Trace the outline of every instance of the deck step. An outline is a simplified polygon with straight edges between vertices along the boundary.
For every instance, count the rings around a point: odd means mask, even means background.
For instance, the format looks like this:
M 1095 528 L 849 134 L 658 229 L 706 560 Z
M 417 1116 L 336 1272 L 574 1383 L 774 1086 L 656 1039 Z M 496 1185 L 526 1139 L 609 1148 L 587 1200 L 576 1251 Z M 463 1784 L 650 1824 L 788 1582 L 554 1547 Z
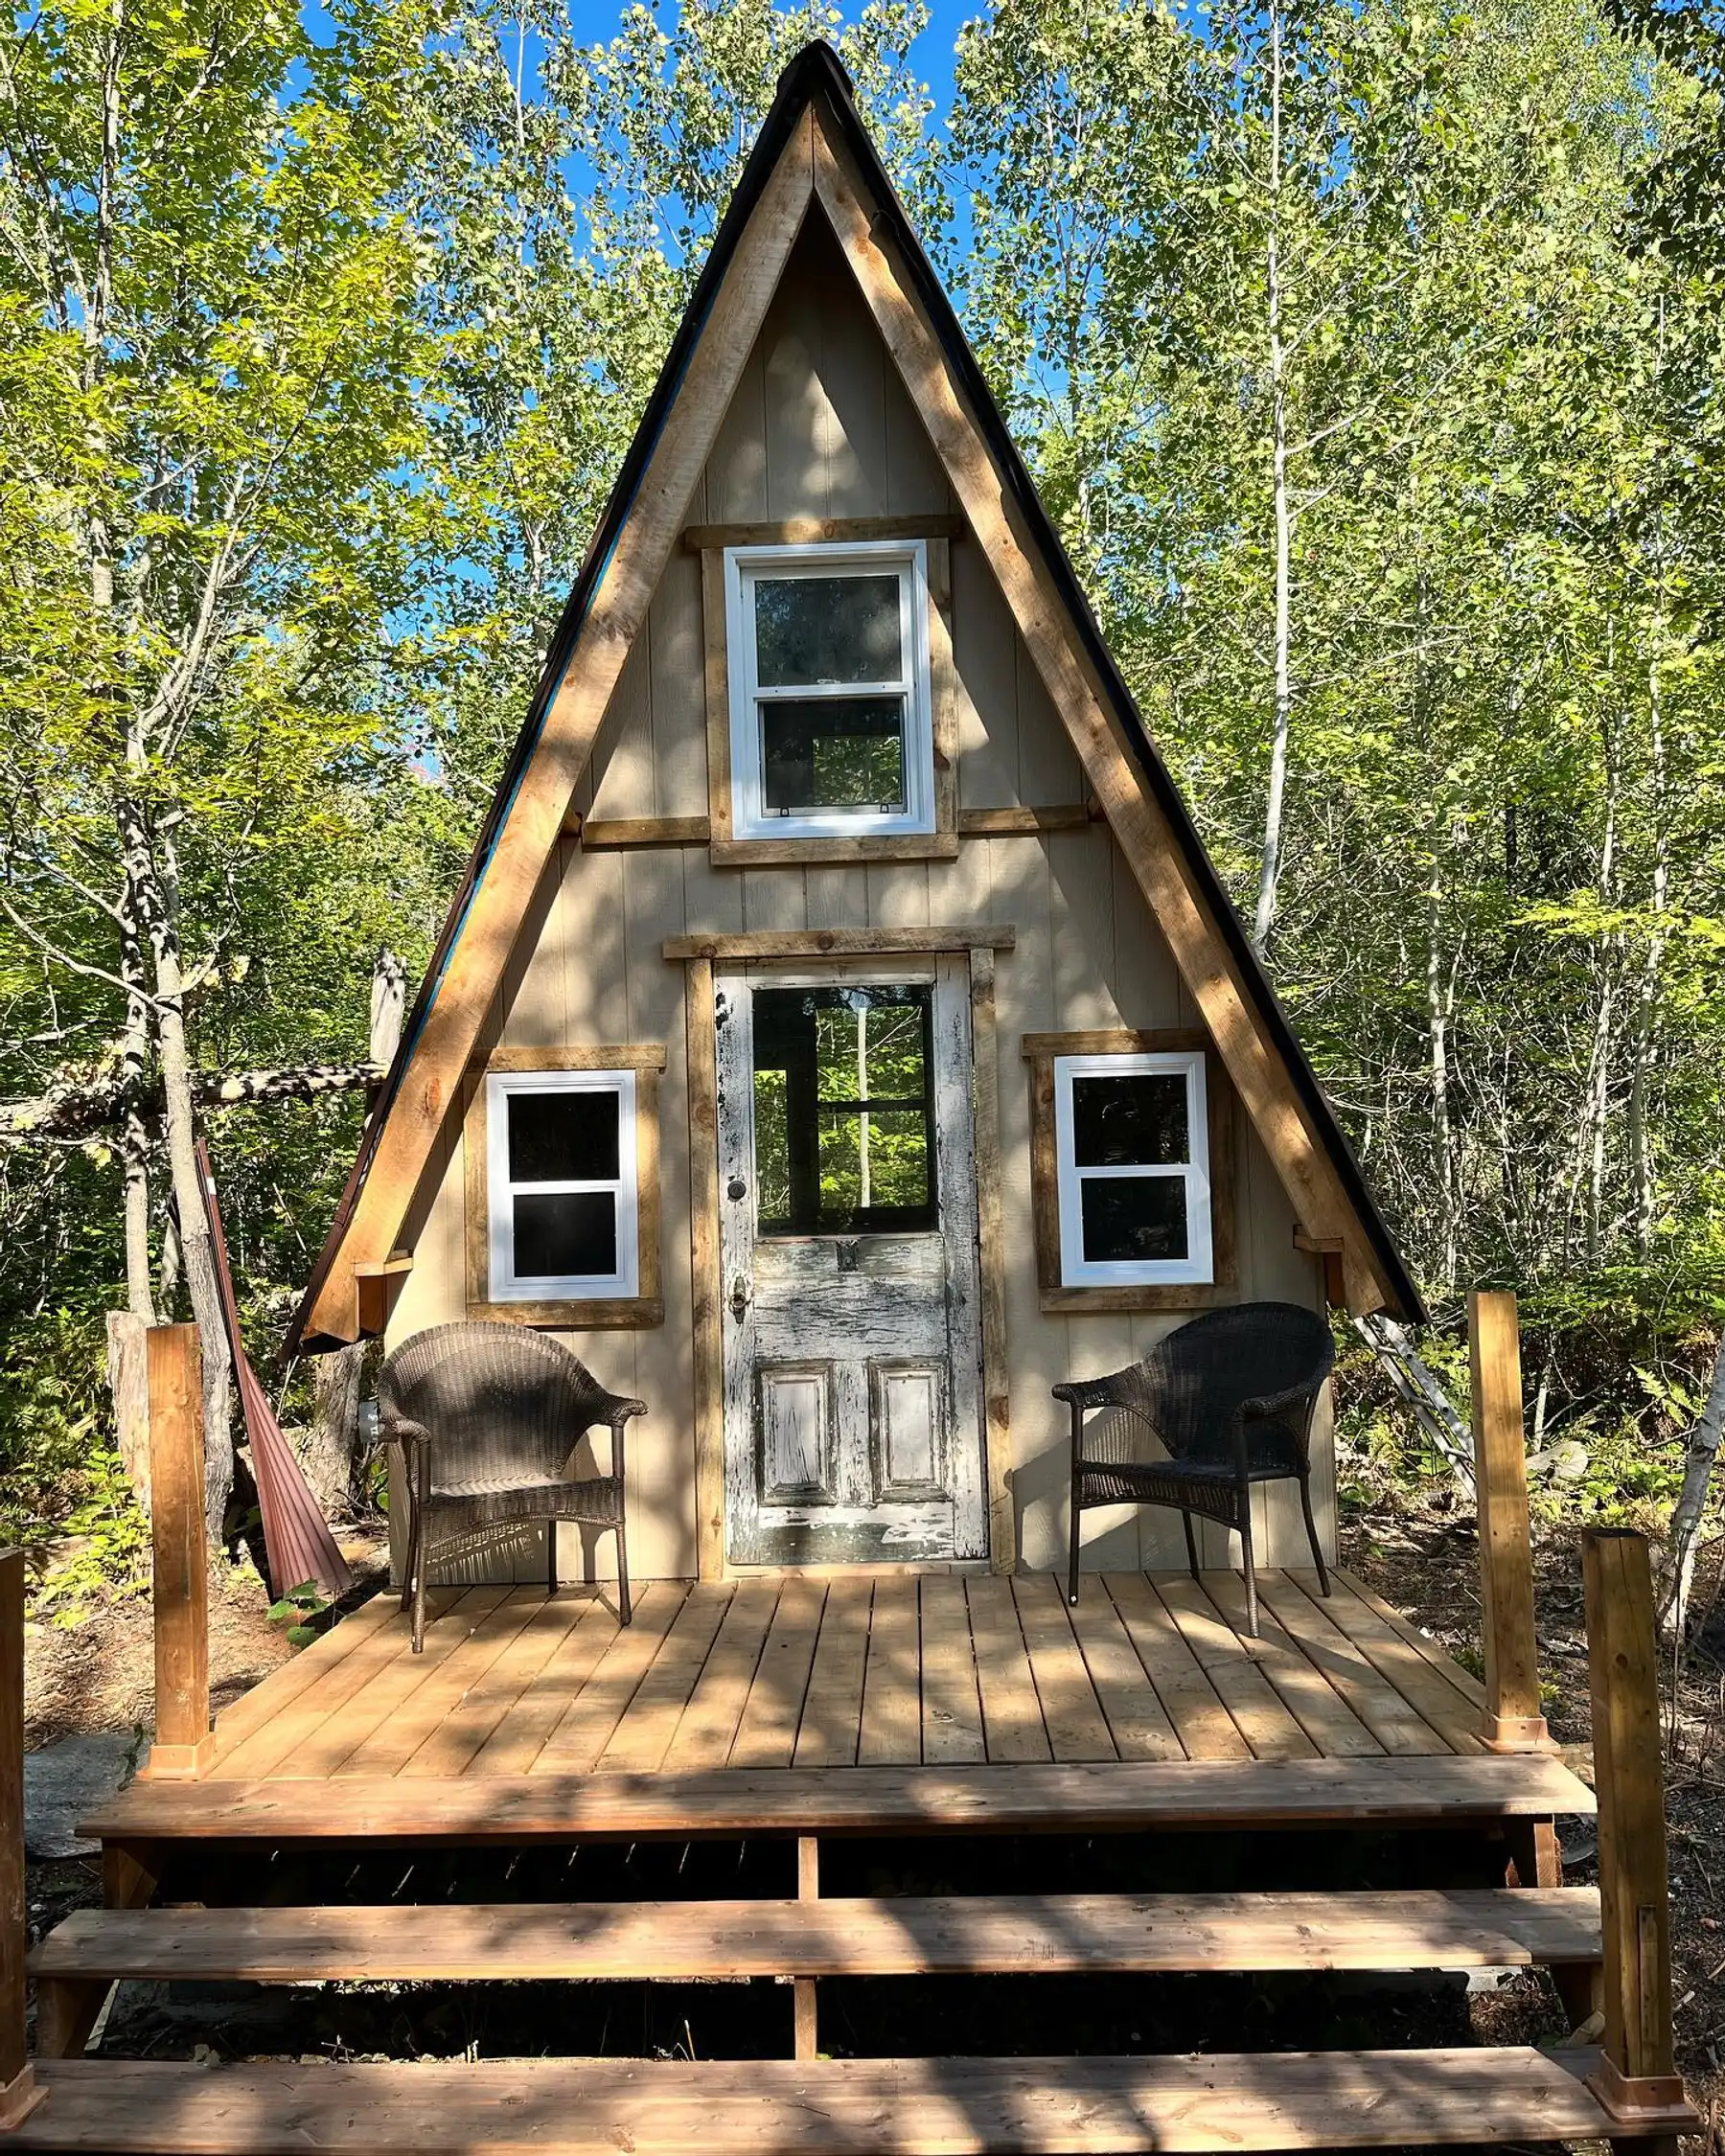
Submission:
M 377 1777 L 136 1782 L 81 1827 L 106 1842 L 218 1839 L 518 1844 L 605 1838 L 737 1838 L 768 1835 L 1137 1832 L 1169 1826 L 1253 1829 L 1274 1825 L 1447 1824 L 1594 1813 L 1593 1791 L 1552 1755 L 1530 1754 L 1271 1760 L 1232 1759 L 999 1765 L 741 1769 L 685 1773 L 466 1776 L 449 1779 Z
M 1069 1895 L 792 1900 L 78 1911 L 34 1949 L 30 1965 L 39 1980 L 137 1979 L 281 1983 L 370 1979 L 406 1982 L 736 1977 L 1298 1970 L 1392 1970 L 1597 1962 L 1600 1954 L 1600 1911 L 1595 1888 L 1447 1892 Z
M 1510 2049 L 975 2060 L 665 2062 L 599 2059 L 508 2062 L 206 2066 L 93 2060 L 44 2063 L 38 2070 L 50 2096 L 8 2140 L 18 2150 L 104 2150 L 110 2156 L 471 2156 L 531 2148 L 536 2156 L 1111 2156 L 1591 2139 L 1626 2132 L 1609 2122 L 1580 2077 L 1598 2054 Z

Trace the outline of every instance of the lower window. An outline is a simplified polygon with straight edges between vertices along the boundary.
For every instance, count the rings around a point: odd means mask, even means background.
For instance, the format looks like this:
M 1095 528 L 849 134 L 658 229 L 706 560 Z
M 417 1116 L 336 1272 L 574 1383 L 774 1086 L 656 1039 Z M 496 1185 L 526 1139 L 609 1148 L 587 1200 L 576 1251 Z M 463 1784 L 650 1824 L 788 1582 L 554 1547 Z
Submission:
M 1213 1281 L 1208 1101 L 1204 1052 L 1191 1051 L 1057 1056 L 1053 1059 L 1054 1128 L 1059 1232 L 1059 1280 L 1064 1288 Z
M 494 1073 L 486 1077 L 490 1299 L 498 1302 L 544 1302 L 634 1297 L 639 1292 L 636 1074 L 632 1069 Z

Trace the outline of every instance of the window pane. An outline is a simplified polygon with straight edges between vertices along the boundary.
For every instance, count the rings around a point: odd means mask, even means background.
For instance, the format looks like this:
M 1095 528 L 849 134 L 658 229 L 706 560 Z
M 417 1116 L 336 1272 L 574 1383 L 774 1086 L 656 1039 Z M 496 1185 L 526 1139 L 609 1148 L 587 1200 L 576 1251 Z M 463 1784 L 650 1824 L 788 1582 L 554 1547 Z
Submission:
M 897 574 L 754 579 L 757 677 L 763 686 L 897 680 L 904 675 L 901 631 L 900 578 Z
M 918 1231 L 937 1226 L 929 1074 L 932 992 L 924 987 L 758 989 L 754 996 L 755 1173 L 761 1231 L 800 1234 Z
M 788 1219 L 791 1212 L 791 1181 L 787 1091 L 787 1073 L 782 1069 L 757 1068 L 754 1073 L 754 1139 L 758 1218 L 775 1222 Z
M 904 813 L 907 809 L 904 739 L 904 698 L 894 697 L 790 700 L 761 702 L 763 800 L 767 813 L 788 814 L 824 809 L 854 808 Z
M 1072 1085 L 1074 1158 L 1078 1166 L 1184 1164 L 1190 1159 L 1186 1079 L 1184 1073 L 1133 1073 L 1117 1076 L 1078 1076 Z
M 1178 1176 L 1154 1177 L 1093 1177 L 1081 1180 L 1081 1202 L 1084 1260 L 1088 1263 L 1135 1262 L 1153 1260 L 1184 1260 L 1188 1256 L 1185 1179 Z
M 518 1279 L 614 1275 L 617 1267 L 616 1197 L 610 1192 L 518 1194 L 514 1201 L 514 1273 Z
M 619 1175 L 620 1095 L 612 1089 L 508 1094 L 509 1176 L 512 1183 L 616 1180 Z

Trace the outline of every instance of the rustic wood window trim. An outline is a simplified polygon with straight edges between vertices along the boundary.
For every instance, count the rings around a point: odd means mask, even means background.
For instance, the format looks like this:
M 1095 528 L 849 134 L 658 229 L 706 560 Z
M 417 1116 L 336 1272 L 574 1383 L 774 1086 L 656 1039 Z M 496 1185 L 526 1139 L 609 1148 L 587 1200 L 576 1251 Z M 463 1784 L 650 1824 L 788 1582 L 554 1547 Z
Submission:
M 956 858 L 959 848 L 956 791 L 957 688 L 952 643 L 950 540 L 944 532 L 951 519 L 930 518 L 923 530 L 891 535 L 922 542 L 926 560 L 930 727 L 932 750 L 933 830 L 926 833 L 804 836 L 781 838 L 736 836 L 734 824 L 728 632 L 724 543 L 701 546 L 709 806 L 709 857 L 713 865 L 734 867 Z M 702 537 L 737 545 L 730 527 L 696 528 Z M 834 525 L 835 542 L 841 544 L 844 527 Z
M 469 1067 L 470 1096 L 464 1122 L 466 1303 L 468 1317 L 569 1331 L 649 1328 L 664 1322 L 659 1250 L 661 1206 L 659 1181 L 658 1078 L 665 1067 L 666 1050 L 662 1043 L 496 1050 Z M 632 1297 L 540 1300 L 491 1300 L 490 1177 L 488 1163 L 488 1078 L 499 1074 L 610 1071 L 634 1073 L 637 1291 Z
M 1022 1050 L 1029 1067 L 1033 1227 L 1041 1308 L 1048 1314 L 1177 1311 L 1202 1308 L 1237 1301 L 1237 1232 L 1234 1160 L 1234 1091 L 1209 1036 L 1194 1028 L 1149 1031 L 1114 1030 L 1025 1035 Z M 1061 1057 L 1203 1051 L 1205 1058 L 1213 1279 L 1203 1283 L 1168 1282 L 1067 1286 L 1061 1274 L 1059 1163 L 1056 1136 L 1055 1061 Z

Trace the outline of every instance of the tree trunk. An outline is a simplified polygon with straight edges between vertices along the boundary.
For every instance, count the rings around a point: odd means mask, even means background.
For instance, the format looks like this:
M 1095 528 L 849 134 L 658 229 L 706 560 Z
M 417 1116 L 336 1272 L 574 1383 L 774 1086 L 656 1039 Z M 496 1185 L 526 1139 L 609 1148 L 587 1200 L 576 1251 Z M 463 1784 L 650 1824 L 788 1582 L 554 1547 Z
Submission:
M 138 916 L 148 931 L 153 958 L 156 1029 L 161 1067 L 169 1162 L 179 1219 L 179 1249 L 202 1354 L 207 1530 L 212 1544 L 221 1542 L 235 1466 L 231 1431 L 231 1368 L 223 1311 L 196 1154 L 196 1112 L 184 1021 L 184 984 L 174 906 L 177 882 L 172 859 L 161 864 L 140 804 L 123 794 L 118 811 L 128 880 L 138 899 Z
M 1649 893 L 1652 919 L 1638 990 L 1633 1034 L 1631 1089 L 1628 1114 L 1634 1227 L 1637 1250 L 1644 1256 L 1650 1248 L 1655 1208 L 1655 1192 L 1648 1094 L 1654 1053 L 1655 1021 L 1665 942 L 1665 919 L 1668 899 L 1668 849 L 1663 715 L 1658 647 L 1663 624 L 1656 619 L 1654 626 L 1655 650 L 1647 667 L 1654 856 Z
M 353 1502 L 357 1448 L 357 1421 L 367 1358 L 373 1343 L 360 1342 L 317 1358 L 314 1375 L 314 1411 L 308 1454 L 308 1473 L 320 1502 L 328 1508 L 346 1507 Z M 405 976 L 400 958 L 385 948 L 376 961 L 371 991 L 368 1054 L 374 1069 L 386 1070 L 398 1049 L 403 1021 Z
M 1666 1561 L 1665 1594 L 1667 1621 L 1673 1635 L 1681 1639 L 1692 1585 L 1699 1531 L 1714 1467 L 1725 1431 L 1725 1338 L 1721 1337 L 1707 1398 L 1690 1438 L 1683 1484 L 1672 1514 Z
M 1264 955 L 1277 903 L 1291 714 L 1291 513 L 1289 497 L 1285 356 L 1282 333 L 1279 244 L 1281 126 L 1281 20 L 1279 0 L 1272 0 L 1270 12 L 1272 120 L 1269 230 L 1266 244 L 1267 299 L 1272 406 L 1272 464 L 1275 569 L 1273 723 L 1262 857 L 1253 939 L 1259 955 Z
M 150 1503 L 149 1446 L 150 1424 L 145 1321 L 131 1311 L 111 1311 L 106 1314 L 107 1375 L 113 1408 L 117 1449 L 133 1493 L 147 1511 Z

